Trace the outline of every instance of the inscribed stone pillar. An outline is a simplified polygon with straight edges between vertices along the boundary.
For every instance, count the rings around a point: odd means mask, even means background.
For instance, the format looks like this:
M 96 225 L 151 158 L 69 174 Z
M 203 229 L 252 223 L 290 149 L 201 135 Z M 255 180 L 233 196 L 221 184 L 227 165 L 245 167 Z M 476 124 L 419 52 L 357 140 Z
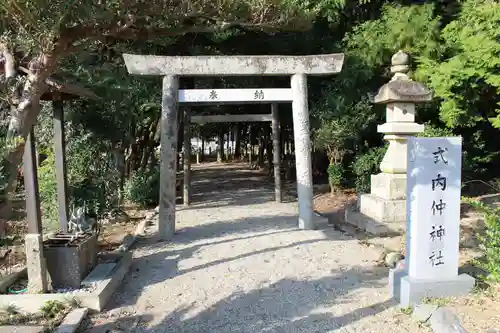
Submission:
M 184 182 L 183 183 L 183 202 L 184 206 L 190 205 L 191 191 L 191 112 L 190 108 L 184 108 L 184 143 L 183 141 L 184 148 L 183 171 Z
M 163 77 L 162 100 L 161 131 L 161 155 L 160 188 L 159 221 L 158 223 L 160 240 L 169 240 L 173 237 L 175 230 L 176 196 L 177 137 L 178 109 L 178 98 L 179 80 L 177 76 L 171 75 Z
M 274 169 L 275 191 L 275 199 L 278 203 L 282 202 L 282 196 L 281 169 L 280 137 L 279 118 L 279 113 L 278 104 L 271 104 L 272 120 L 272 128 L 273 150 L 273 163 Z
M 24 155 L 24 181 L 26 192 L 26 208 L 28 224 L 28 233 L 25 237 L 25 247 L 27 264 L 28 284 L 28 293 L 41 293 L 46 292 L 48 288 L 47 273 L 43 248 L 42 227 L 39 191 L 36 160 L 34 131 L 32 129 L 26 140 Z
M 462 137 L 438 137 L 436 138 L 410 138 L 407 143 L 409 159 L 408 164 L 407 193 L 407 218 L 406 253 L 404 267 L 390 271 L 390 289 L 394 297 L 400 300 L 400 306 L 405 308 L 421 301 L 425 298 L 445 298 L 462 296 L 470 292 L 475 284 L 475 279 L 466 274 L 459 274 L 460 212 L 461 184 Z M 398 282 L 400 288 L 398 292 Z
M 305 74 L 294 74 L 291 79 L 291 85 L 293 97 L 292 107 L 293 111 L 293 121 L 295 149 L 297 188 L 299 207 L 299 228 L 304 229 L 315 229 L 313 217 L 313 196 L 312 177 L 311 150 L 308 103 L 307 78 Z
M 390 82 L 381 87 L 375 98 L 375 103 L 386 104 L 386 123 L 378 126 L 378 132 L 385 134 L 384 139 L 389 140 L 389 146 L 380 166 L 382 173 L 371 176 L 371 193 L 361 195 L 359 200 L 360 212 L 347 212 L 346 221 L 373 234 L 384 234 L 401 231 L 405 228 L 406 212 L 406 181 L 407 143 L 408 137 L 424 131 L 425 126 L 415 123 L 415 104 L 433 100 L 431 91 L 422 84 L 411 80 L 406 73 L 409 71 L 409 56 L 400 50 L 392 58 L 391 72 L 395 74 Z

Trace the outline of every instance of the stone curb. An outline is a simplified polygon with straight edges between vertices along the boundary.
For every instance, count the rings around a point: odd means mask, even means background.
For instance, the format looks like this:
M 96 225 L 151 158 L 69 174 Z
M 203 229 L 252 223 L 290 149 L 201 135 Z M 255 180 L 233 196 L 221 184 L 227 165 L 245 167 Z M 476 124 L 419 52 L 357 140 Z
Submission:
M 53 333 L 75 333 L 79 328 L 82 322 L 88 314 L 88 308 L 79 308 L 71 311 L 65 318 L 61 324 Z
M 467 331 L 460 323 L 458 316 L 456 315 L 448 308 L 443 307 L 441 308 L 436 305 L 430 304 L 419 304 L 415 306 L 412 314 L 412 318 L 417 321 L 421 323 L 428 323 L 433 331 L 433 332 L 438 333 L 467 333 Z
M 145 218 L 141 220 L 137 226 L 136 230 L 133 235 L 128 235 L 124 238 L 122 244 L 113 252 L 125 252 L 131 249 L 131 248 L 136 242 L 138 237 L 142 237 L 145 236 L 145 230 L 148 224 L 158 213 L 156 210 L 152 213 L 148 213 L 145 217 Z

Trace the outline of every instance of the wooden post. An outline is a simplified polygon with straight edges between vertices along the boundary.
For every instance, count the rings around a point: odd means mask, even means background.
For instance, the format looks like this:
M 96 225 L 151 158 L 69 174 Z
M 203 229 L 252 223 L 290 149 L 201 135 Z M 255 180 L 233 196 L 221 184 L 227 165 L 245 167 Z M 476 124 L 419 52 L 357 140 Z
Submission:
M 25 242 L 28 278 L 28 291 L 31 293 L 42 293 L 47 291 L 48 287 L 45 260 L 43 250 L 42 223 L 40 205 L 39 189 L 37 175 L 35 140 L 33 128 L 26 140 L 24 155 L 24 182 L 26 193 L 26 206 L 28 225 L 28 233 L 25 237 Z
M 60 228 L 62 232 L 67 232 L 67 226 L 69 214 L 68 213 L 67 175 L 66 161 L 65 140 L 64 115 L 63 104 L 62 99 L 57 99 L 52 102 L 53 110 L 54 134 L 55 158 L 56 177 L 59 219 Z
M 39 188 L 37 175 L 36 156 L 35 141 L 34 132 L 32 129 L 26 140 L 23 165 L 24 170 L 24 181 L 26 193 L 26 207 L 28 223 L 28 233 L 40 233 L 42 229 L 41 213 L 40 206 Z
M 220 130 L 218 137 L 218 144 L 217 157 L 217 161 L 218 163 L 222 163 L 224 160 L 224 133 L 221 131 Z

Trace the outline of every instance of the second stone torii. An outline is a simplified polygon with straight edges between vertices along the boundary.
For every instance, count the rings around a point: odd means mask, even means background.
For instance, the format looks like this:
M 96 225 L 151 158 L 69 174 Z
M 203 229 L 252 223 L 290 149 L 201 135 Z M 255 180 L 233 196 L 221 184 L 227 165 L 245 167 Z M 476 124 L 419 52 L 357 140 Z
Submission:
M 232 123 L 239 122 L 271 122 L 273 143 L 273 156 L 275 195 L 276 202 L 282 202 L 282 196 L 280 168 L 280 154 L 279 121 L 278 103 L 290 103 L 293 101 L 292 96 L 292 91 L 290 88 L 254 89 L 239 89 L 184 89 L 179 91 L 179 98 L 178 100 L 180 104 L 189 105 L 253 104 L 264 104 L 271 103 L 271 113 L 263 114 L 234 114 L 212 115 L 191 115 L 190 108 L 184 109 L 184 151 L 189 157 L 191 148 L 190 139 L 191 133 L 188 123 L 199 123 L 197 124 L 228 122 Z M 184 180 L 183 189 L 183 202 L 185 206 L 190 204 L 191 192 L 191 172 L 189 159 L 183 159 Z

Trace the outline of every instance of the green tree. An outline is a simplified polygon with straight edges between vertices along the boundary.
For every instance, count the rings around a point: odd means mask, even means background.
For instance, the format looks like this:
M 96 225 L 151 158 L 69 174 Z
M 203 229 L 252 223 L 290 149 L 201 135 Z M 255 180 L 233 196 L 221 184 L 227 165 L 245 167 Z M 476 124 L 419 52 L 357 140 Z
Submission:
M 0 63 L 3 67 L 0 83 L 2 94 L 2 113 L 8 112 L 10 117 L 7 139 L 6 157 L 10 162 L 12 168 L 17 167 L 21 161 L 25 139 L 36 120 L 40 111 L 40 97 L 46 89 L 45 80 L 57 69 L 61 59 L 71 54 L 87 51 L 93 46 L 106 45 L 116 40 L 129 40 L 128 50 L 145 41 L 153 41 L 160 44 L 171 43 L 176 37 L 191 33 L 213 33 L 215 38 L 219 35 L 226 38 L 224 31 L 235 29 L 265 29 L 288 28 L 297 30 L 309 26 L 310 22 L 327 6 L 325 13 L 332 21 L 335 17 L 334 12 L 342 7 L 344 1 L 314 1 L 307 4 L 294 0 L 272 1 L 251 0 L 225 1 L 183 1 L 177 2 L 158 0 L 144 2 L 132 0 L 98 1 L 91 2 L 79 0 L 5 0 L 0 3 Z
M 439 107 L 441 120 L 450 128 L 455 128 L 459 126 L 473 126 L 480 122 L 490 121 L 495 128 L 500 128 L 500 28 L 500 2 L 490 0 L 468 0 L 463 3 L 460 13 L 457 19 L 451 22 L 441 32 L 443 55 L 438 58 L 425 56 L 420 58 L 420 65 L 417 77 L 428 82 L 441 102 Z
M 318 104 L 314 110 L 320 124 L 314 134 L 314 143 L 317 148 L 325 151 L 328 157 L 329 163 L 327 171 L 331 192 L 335 193 L 343 182 L 344 170 L 343 161 L 346 154 L 353 152 L 361 140 L 364 129 L 372 122 L 375 117 L 367 97 L 355 103 L 349 104 L 343 100 L 332 94 L 327 94 L 322 102 Z

